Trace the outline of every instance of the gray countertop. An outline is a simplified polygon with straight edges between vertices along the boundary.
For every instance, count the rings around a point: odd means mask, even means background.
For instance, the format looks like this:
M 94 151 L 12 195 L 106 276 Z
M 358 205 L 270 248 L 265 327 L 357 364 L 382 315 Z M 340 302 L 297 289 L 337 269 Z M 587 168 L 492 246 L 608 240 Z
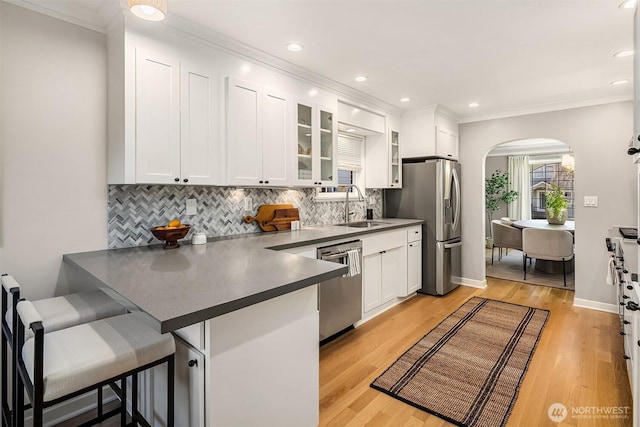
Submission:
M 327 262 L 277 251 L 303 246 L 312 245 L 419 224 L 422 220 L 382 219 L 386 224 L 364 229 L 334 225 L 305 227 L 301 230 L 251 234 L 210 239 L 206 245 L 192 245 L 183 243 L 179 249 L 165 250 L 159 245 L 68 254 L 63 257 L 64 262 L 79 270 L 90 281 L 120 302 L 147 313 L 161 333 L 168 332 L 240 309 L 345 274 L 348 268 L 341 264 Z

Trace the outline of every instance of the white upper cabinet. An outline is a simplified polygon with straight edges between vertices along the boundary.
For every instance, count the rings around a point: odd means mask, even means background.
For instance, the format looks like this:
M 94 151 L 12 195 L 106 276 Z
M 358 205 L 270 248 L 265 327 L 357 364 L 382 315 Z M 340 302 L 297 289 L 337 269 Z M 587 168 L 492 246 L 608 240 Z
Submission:
M 227 156 L 228 184 L 233 185 L 283 186 L 292 184 L 292 174 L 290 142 L 288 131 L 289 104 L 287 95 L 272 91 L 255 84 L 228 77 L 227 82 Z
M 366 163 L 365 174 L 366 188 L 402 188 L 402 158 L 400 148 L 400 133 L 391 121 L 389 128 L 386 134 L 378 135 L 367 135 L 365 147 L 366 151 L 365 157 Z
M 110 95 L 111 102 L 117 105 L 117 100 L 123 100 L 125 114 L 111 114 L 109 126 L 109 184 L 127 183 L 160 184 L 219 184 L 216 127 L 216 77 L 209 69 L 190 64 L 172 56 L 135 48 L 135 58 L 130 66 L 134 69 L 124 75 L 134 77 L 125 87 L 125 98 Z M 111 93 L 118 91 L 118 86 L 110 88 Z
M 425 109 L 407 112 L 403 115 L 401 124 L 402 136 L 402 158 L 427 157 L 433 156 L 458 160 L 458 122 L 454 115 L 443 107 L 435 105 Z
M 306 102 L 298 102 L 295 109 L 295 135 L 297 135 L 297 147 L 293 150 L 297 153 L 295 171 L 295 184 L 299 186 L 337 186 L 337 124 L 334 110 L 329 108 Z

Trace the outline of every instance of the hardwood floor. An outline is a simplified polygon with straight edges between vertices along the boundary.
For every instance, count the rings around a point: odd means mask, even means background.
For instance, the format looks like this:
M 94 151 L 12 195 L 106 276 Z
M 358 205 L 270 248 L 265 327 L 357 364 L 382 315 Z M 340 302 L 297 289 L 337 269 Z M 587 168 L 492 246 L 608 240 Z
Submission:
M 570 414 L 561 425 L 566 426 L 630 426 L 632 401 L 622 351 L 622 337 L 618 334 L 619 326 L 618 315 L 573 307 L 574 292 L 565 290 L 488 278 L 488 287 L 482 290 L 462 286 L 443 298 L 419 295 L 394 308 L 321 348 L 320 357 L 320 426 L 450 426 L 447 422 L 370 388 L 369 384 L 407 349 L 471 296 L 479 296 L 551 310 L 550 316 L 526 375 L 507 426 L 558 426 L 546 416 L 549 405 L 562 402 L 568 409 Z M 572 408 L 585 411 L 590 407 L 614 407 L 628 407 L 629 418 L 611 419 L 571 416 Z
M 320 357 L 320 425 L 336 427 L 391 426 L 451 426 L 447 422 L 401 402 L 369 387 L 370 383 L 406 350 L 470 297 L 474 295 L 551 310 L 550 316 L 524 380 L 507 427 L 534 426 L 558 426 L 547 417 L 547 409 L 553 403 L 563 403 L 567 408 L 604 407 L 632 407 L 631 396 L 622 354 L 622 338 L 619 334 L 618 317 L 613 314 L 573 307 L 574 292 L 565 290 L 488 278 L 488 288 L 481 290 L 462 286 L 443 298 L 419 295 L 394 308 L 321 348 Z M 586 427 L 631 426 L 631 419 L 580 419 L 569 417 L 560 425 Z M 118 422 L 113 418 L 102 426 L 117 426 Z M 77 425 L 69 422 L 63 426 Z

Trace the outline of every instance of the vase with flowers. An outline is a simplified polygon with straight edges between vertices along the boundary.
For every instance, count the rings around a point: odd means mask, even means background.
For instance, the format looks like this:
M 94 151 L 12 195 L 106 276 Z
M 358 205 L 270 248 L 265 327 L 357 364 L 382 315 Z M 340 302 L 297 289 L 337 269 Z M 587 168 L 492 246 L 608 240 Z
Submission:
M 568 215 L 567 209 L 568 203 L 564 196 L 564 191 L 556 184 L 552 184 L 551 189 L 545 192 L 546 206 L 546 216 L 549 224 L 564 224 L 567 219 Z

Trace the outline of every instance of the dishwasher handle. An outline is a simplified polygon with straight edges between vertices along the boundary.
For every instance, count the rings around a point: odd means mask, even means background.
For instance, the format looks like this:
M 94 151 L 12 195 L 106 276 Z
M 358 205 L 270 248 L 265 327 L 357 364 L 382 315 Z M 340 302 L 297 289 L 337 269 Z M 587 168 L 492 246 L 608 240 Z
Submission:
M 341 252 L 341 253 L 329 255 L 322 255 L 320 259 L 326 261 L 331 260 L 348 257 L 346 252 Z

